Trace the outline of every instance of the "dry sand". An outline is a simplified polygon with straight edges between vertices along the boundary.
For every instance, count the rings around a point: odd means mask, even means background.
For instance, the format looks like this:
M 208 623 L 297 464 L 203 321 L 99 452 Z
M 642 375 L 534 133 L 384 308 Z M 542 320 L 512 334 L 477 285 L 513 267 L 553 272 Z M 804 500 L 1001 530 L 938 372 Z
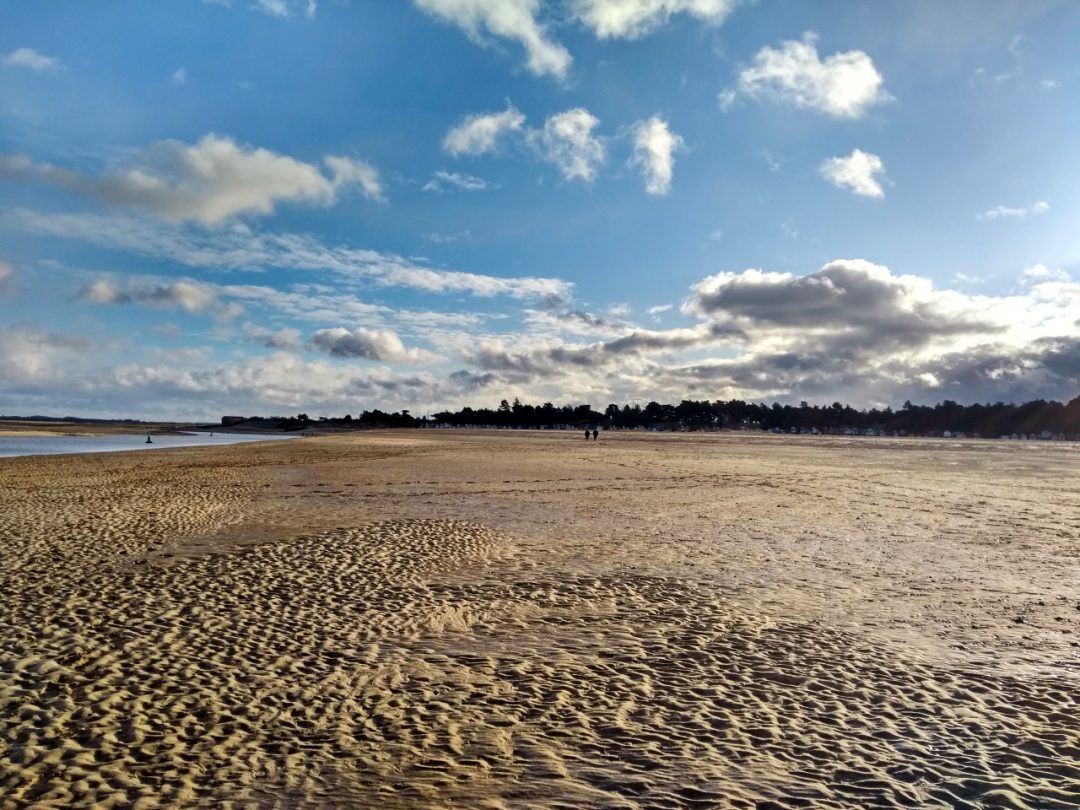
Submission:
M 1070 445 L 722 436 L 606 434 L 596 444 L 571 435 L 413 431 L 146 453 L 0 460 L 0 807 L 492 807 L 701 808 L 871 807 L 1062 808 L 1080 806 L 1080 449 Z
M 148 423 L 75 422 L 53 421 L 15 420 L 0 419 L 0 437 L 11 436 L 24 438 L 35 437 L 131 435 L 151 433 L 175 432 L 176 424 Z

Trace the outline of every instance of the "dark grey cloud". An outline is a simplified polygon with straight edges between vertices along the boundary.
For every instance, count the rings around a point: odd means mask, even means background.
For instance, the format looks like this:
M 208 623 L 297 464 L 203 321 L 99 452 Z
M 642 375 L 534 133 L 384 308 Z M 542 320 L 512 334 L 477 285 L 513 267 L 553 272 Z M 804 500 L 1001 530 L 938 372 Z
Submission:
M 483 369 L 509 374 L 519 381 L 554 378 L 573 370 L 596 370 L 628 360 L 636 360 L 647 354 L 674 351 L 714 344 L 721 341 L 736 342 L 743 340 L 743 333 L 738 328 L 723 324 L 702 324 L 694 328 L 660 331 L 638 330 L 611 340 L 582 345 L 564 344 L 529 346 L 522 348 L 509 348 L 499 341 L 484 341 L 466 356 L 468 360 Z
M 966 334 L 990 334 L 1003 331 L 1004 327 L 979 313 L 967 298 L 951 292 L 933 290 L 928 281 L 910 276 L 893 276 L 887 268 L 861 260 L 834 260 L 807 277 L 750 270 L 742 273 L 723 273 L 707 278 L 694 287 L 683 311 L 737 325 L 749 332 L 781 332 L 797 338 L 803 332 L 816 343 L 825 335 L 832 335 L 832 351 L 848 346 L 877 347 L 917 347 L 935 338 Z

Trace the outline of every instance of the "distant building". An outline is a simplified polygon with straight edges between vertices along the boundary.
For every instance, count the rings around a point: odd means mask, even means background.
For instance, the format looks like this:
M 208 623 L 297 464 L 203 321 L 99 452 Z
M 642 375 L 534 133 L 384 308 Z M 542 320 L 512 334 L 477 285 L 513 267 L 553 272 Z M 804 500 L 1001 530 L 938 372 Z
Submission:
M 247 421 L 247 417 L 241 416 L 221 416 L 221 424 L 224 426 L 228 426 L 238 424 Z

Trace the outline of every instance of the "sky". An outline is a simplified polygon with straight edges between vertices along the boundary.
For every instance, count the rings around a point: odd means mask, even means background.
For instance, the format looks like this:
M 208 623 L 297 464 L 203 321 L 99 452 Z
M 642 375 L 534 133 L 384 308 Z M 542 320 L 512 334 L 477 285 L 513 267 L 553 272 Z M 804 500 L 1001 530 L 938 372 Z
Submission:
M 495 407 L 501 399 L 594 405 L 709 399 L 877 405 L 1073 398 L 1080 390 L 1080 5 L 1073 1 L 820 0 L 174 0 L 86 3 L 0 2 L 0 413 L 212 420 L 223 414 L 339 415 L 377 408 L 423 414 L 460 406 Z

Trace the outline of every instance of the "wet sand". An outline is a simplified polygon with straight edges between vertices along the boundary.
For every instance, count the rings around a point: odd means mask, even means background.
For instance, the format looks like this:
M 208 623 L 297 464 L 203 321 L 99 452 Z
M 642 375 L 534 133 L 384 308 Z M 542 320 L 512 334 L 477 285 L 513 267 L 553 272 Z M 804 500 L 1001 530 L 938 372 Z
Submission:
M 1074 445 L 719 435 L 604 434 L 596 444 L 573 434 L 402 431 L 321 437 L 296 442 L 0 461 L 0 807 L 550 807 L 643 808 L 1078 807 L 1080 800 L 1080 447 Z

